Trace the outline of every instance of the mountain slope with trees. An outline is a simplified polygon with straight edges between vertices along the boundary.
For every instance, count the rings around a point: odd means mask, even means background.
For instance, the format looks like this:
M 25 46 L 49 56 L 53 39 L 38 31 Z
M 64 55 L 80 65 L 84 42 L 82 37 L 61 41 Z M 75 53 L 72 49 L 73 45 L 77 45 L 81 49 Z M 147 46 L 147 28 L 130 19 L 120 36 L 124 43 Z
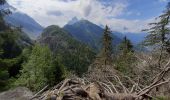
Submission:
M 20 69 L 23 62 L 23 59 L 21 54 L 23 49 L 32 45 L 33 43 L 31 39 L 19 28 L 7 25 L 4 19 L 4 17 L 9 15 L 10 14 L 11 14 L 9 9 L 4 9 L 2 8 L 0 12 L 0 47 L 0 91 L 5 89 L 8 88 L 10 78 L 14 77 L 18 74 Z M 0 1 L 0 6 L 6 4 L 6 1 L 4 0 L 2 1 Z
M 61 28 L 57 26 L 53 25 L 51 26 L 50 26 L 45 29 L 44 30 L 41 36 L 38 41 L 41 45 L 47 45 L 54 54 L 62 59 L 62 63 L 70 70 L 74 71 L 79 75 L 83 74 L 82 73 L 87 71 L 89 65 L 93 59 L 95 55 L 95 53 L 91 48 L 84 44 L 78 41 L 71 35 Z
M 40 37 L 34 42 L 24 33 L 22 28 L 10 25 L 5 22 L 5 17 L 9 16 L 11 13 L 10 9 L 6 9 L 2 8 L 0 11 L 0 91 L 2 91 L 17 87 L 27 87 L 36 94 L 32 97 L 28 97 L 29 100 L 39 99 L 50 100 L 90 100 L 159 100 L 169 100 L 170 92 L 170 30 L 169 26 L 170 20 L 170 2 L 161 16 L 159 16 L 155 22 L 149 24 L 151 28 L 144 30 L 149 33 L 142 45 L 148 47 L 153 47 L 154 49 L 149 52 L 135 51 L 135 47 L 132 43 L 126 36 L 121 39 L 117 38 L 111 31 L 108 25 L 103 29 L 92 23 L 86 20 L 82 20 L 78 21 L 76 18 L 63 28 L 56 25 L 51 25 L 44 29 Z M 18 94 L 17 89 L 12 92 L 3 92 L 0 96 L 1 99 L 4 93 L 13 95 Z M 0 6 L 6 5 L 6 0 L 0 0 Z M 116 46 L 118 52 L 113 52 Z

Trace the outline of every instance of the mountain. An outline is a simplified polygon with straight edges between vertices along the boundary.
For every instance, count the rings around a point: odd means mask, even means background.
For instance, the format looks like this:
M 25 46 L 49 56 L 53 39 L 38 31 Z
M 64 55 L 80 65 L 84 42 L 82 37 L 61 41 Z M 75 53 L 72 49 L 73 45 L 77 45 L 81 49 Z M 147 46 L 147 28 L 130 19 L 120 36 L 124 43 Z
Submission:
M 13 7 L 11 6 L 7 3 L 3 5 L 0 7 L 0 9 L 4 8 L 2 9 L 10 9 L 10 10 L 12 13 L 7 16 L 5 16 L 5 21 L 13 26 L 18 27 L 22 27 L 23 31 L 28 34 L 28 36 L 32 38 L 33 39 L 35 39 L 39 36 L 43 29 L 43 27 L 39 24 L 32 18 L 26 14 L 23 13 L 19 11 Z
M 18 31 L 18 36 L 19 36 L 18 40 L 18 44 L 22 47 L 25 48 L 23 47 L 27 47 L 34 44 L 34 41 L 24 32 L 22 32 Z
M 128 32 L 130 33 L 127 32 L 123 34 L 120 32 L 114 32 L 116 36 L 117 36 L 122 39 L 126 36 L 129 40 L 131 40 L 132 43 L 136 45 L 143 41 L 148 34 L 146 33 L 132 33 Z
M 145 37 L 149 34 L 145 33 L 126 33 L 124 34 L 128 37 L 127 38 L 131 40 L 134 45 L 135 43 L 135 45 L 140 43 L 140 42 L 144 41 Z
M 73 17 L 68 23 L 68 25 L 71 25 L 79 21 L 77 17 Z
M 42 45 L 47 45 L 51 50 L 54 54 L 60 56 L 63 62 L 62 62 L 68 69 L 72 70 L 78 74 L 79 75 L 85 71 L 87 71 L 88 67 L 92 60 L 95 56 L 95 53 L 86 45 L 78 41 L 70 34 L 63 29 L 58 26 L 54 25 L 53 25 L 44 29 L 44 30 L 38 40 L 38 42 Z
M 144 41 L 145 37 L 149 34 L 145 33 L 126 33 L 122 34 L 121 32 L 114 32 L 116 36 L 117 36 L 122 39 L 126 36 L 131 42 L 134 46 L 134 50 L 139 51 L 147 52 L 148 51 L 147 48 L 144 47 L 139 44 L 143 42 L 141 41 Z
M 121 39 L 122 39 L 126 36 L 130 41 L 131 39 L 131 42 L 135 45 L 136 45 L 142 42 L 148 34 L 146 33 L 141 32 L 139 33 L 125 32 L 124 33 L 116 31 L 113 31 L 112 33 Z M 100 24 L 99 26 L 102 28 L 104 28 L 104 25 Z
M 64 26 L 63 28 L 68 32 L 76 39 L 79 41 L 83 42 L 84 43 L 97 50 L 99 50 L 101 47 L 101 41 L 104 30 L 105 29 L 103 29 L 99 26 L 98 26 L 87 20 L 81 19 L 83 20 L 76 21 L 75 23 L 71 24 L 69 24 L 69 23 Z M 115 35 L 113 34 L 112 33 L 113 40 L 113 44 L 115 45 L 120 43 L 121 39 Z

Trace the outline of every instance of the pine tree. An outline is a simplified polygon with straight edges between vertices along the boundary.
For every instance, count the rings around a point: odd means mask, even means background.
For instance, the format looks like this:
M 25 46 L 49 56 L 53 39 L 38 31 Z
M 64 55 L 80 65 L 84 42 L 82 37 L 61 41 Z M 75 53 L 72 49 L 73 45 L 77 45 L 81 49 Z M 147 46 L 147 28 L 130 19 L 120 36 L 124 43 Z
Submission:
M 165 11 L 164 11 L 162 15 L 157 18 L 159 21 L 154 23 L 150 23 L 148 24 L 152 27 L 149 29 L 147 29 L 143 31 L 148 31 L 150 34 L 147 36 L 145 42 L 144 40 L 144 45 L 156 45 L 158 46 L 156 47 L 161 46 L 161 49 L 163 49 L 167 51 L 169 54 L 170 52 L 170 31 L 169 27 L 170 17 L 170 1 L 167 6 Z
M 119 47 L 122 54 L 122 55 L 126 55 L 127 53 L 134 52 L 133 50 L 133 46 L 130 40 L 128 39 L 127 39 L 126 35 L 123 40 L 120 44 Z
M 102 43 L 103 41 L 103 46 L 102 51 L 101 51 L 104 64 L 105 65 L 110 65 L 112 62 L 112 56 L 111 58 L 112 50 L 112 41 L 111 32 L 108 26 L 106 25 L 103 36 L 103 40 Z
M 115 68 L 124 74 L 128 75 L 132 75 L 133 74 L 133 70 L 132 65 L 135 61 L 135 57 L 133 55 L 134 49 L 133 51 L 133 46 L 130 40 L 125 36 L 123 39 L 124 40 L 120 43 L 119 47 L 120 53 L 117 57 L 116 61 L 115 62 L 117 68 Z

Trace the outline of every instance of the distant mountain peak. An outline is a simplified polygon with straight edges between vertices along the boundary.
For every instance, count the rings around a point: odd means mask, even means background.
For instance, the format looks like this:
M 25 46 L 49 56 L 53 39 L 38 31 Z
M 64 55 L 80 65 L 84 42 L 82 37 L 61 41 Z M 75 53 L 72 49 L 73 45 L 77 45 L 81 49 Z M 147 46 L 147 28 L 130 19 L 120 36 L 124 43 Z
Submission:
M 79 21 L 77 17 L 73 17 L 68 23 L 68 25 L 72 25 L 77 22 Z
M 89 23 L 93 24 L 93 23 L 85 19 L 82 19 L 78 21 L 84 23 Z

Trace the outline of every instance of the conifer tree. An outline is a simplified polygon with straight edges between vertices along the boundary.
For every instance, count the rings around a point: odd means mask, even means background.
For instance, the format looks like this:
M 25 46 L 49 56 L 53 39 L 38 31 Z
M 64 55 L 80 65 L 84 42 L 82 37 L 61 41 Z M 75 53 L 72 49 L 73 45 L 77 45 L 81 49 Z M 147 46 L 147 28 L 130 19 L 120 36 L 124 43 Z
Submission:
M 128 37 L 125 36 L 119 47 L 123 55 L 125 55 L 130 52 L 135 52 L 133 50 L 133 46 L 130 40 L 126 38 Z
M 102 55 L 103 61 L 105 65 L 108 65 L 112 63 L 112 56 L 111 58 L 112 50 L 112 41 L 111 32 L 108 26 L 106 25 L 103 36 L 103 38 L 102 43 L 103 41 Z
M 133 51 L 133 46 L 130 40 L 125 36 L 119 46 L 120 53 L 117 57 L 116 61 L 115 62 L 117 68 L 115 68 L 124 74 L 129 75 L 133 75 L 133 69 L 132 65 L 135 61 L 135 58 L 133 54 L 134 50 Z
M 170 31 L 169 27 L 170 17 L 170 1 L 167 6 L 165 11 L 164 11 L 162 15 L 157 18 L 159 21 L 154 23 L 150 23 L 148 24 L 152 27 L 149 29 L 147 29 L 143 31 L 148 31 L 150 34 L 147 36 L 145 41 L 144 42 L 145 45 L 154 45 L 161 46 L 161 50 L 162 49 L 166 50 L 170 55 Z

